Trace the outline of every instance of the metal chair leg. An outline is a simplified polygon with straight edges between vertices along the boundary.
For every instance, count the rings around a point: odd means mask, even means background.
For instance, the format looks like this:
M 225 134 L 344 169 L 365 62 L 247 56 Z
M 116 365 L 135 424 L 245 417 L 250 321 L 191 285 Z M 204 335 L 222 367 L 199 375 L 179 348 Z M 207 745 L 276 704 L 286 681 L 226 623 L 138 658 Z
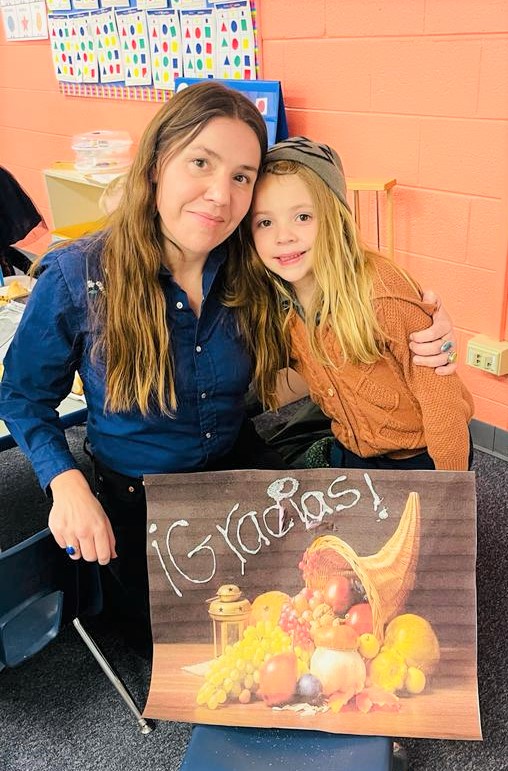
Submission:
M 148 735 L 154 728 L 153 724 L 143 718 L 132 697 L 120 678 L 95 642 L 84 628 L 78 618 L 74 618 L 73 624 L 78 633 L 102 669 L 130 710 L 135 715 L 140 732 L 144 735 Z
M 408 771 L 409 766 L 408 763 L 408 758 L 406 750 L 397 742 L 393 742 L 392 771 Z

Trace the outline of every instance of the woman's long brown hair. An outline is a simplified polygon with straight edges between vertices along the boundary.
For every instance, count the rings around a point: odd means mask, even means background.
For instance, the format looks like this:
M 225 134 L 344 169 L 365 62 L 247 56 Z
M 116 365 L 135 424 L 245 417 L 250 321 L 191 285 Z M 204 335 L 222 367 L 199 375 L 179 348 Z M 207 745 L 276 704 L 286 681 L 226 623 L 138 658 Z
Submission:
M 102 263 L 104 293 L 99 293 L 94 300 L 92 313 L 94 340 L 92 355 L 102 357 L 106 366 L 106 408 L 114 413 L 138 408 L 144 415 L 155 410 L 171 415 L 177 406 L 175 376 L 170 334 L 167 324 L 165 298 L 159 282 L 159 274 L 163 253 L 156 197 L 155 171 L 160 164 L 192 142 L 205 126 L 215 118 L 226 117 L 243 121 L 254 131 L 259 141 L 262 158 L 267 148 L 267 135 L 264 120 L 254 104 L 245 96 L 216 82 L 206 81 L 179 92 L 155 115 L 141 138 L 138 151 L 126 179 L 124 193 L 117 208 L 109 217 L 103 238 Z M 233 260 L 237 261 L 234 246 L 236 234 L 230 237 Z

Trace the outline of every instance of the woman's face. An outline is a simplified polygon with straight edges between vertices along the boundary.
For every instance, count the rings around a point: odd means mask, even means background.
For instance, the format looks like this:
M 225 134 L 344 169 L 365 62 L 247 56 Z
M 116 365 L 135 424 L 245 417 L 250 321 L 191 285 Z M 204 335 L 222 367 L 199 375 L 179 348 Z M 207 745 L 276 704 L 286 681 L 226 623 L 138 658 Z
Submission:
M 188 259 L 205 259 L 213 248 L 220 244 L 234 231 L 249 209 L 261 159 L 260 145 L 255 133 L 243 120 L 221 117 L 210 121 L 190 144 L 168 159 L 162 161 L 157 170 L 156 181 L 157 185 L 156 198 L 163 236 L 179 247 L 184 257 Z M 168 242 L 166 252 L 170 257 L 173 252 Z

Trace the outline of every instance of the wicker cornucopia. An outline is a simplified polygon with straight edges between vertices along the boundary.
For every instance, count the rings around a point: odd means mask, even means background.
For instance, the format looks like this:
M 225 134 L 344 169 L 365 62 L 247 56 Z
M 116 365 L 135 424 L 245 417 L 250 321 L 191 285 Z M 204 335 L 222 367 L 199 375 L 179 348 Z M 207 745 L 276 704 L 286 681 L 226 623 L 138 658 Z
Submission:
M 324 591 L 329 581 L 334 577 L 342 575 L 351 579 L 357 577 L 361 582 L 372 610 L 373 620 L 373 631 L 377 638 L 382 641 L 386 624 L 402 610 L 408 595 L 414 585 L 415 573 L 419 550 L 420 518 L 420 501 L 418 493 L 410 492 L 405 509 L 395 532 L 382 548 L 375 554 L 367 556 L 359 556 L 349 544 L 335 536 L 324 536 L 315 540 L 306 551 L 306 566 L 304 570 L 306 584 L 310 589 Z

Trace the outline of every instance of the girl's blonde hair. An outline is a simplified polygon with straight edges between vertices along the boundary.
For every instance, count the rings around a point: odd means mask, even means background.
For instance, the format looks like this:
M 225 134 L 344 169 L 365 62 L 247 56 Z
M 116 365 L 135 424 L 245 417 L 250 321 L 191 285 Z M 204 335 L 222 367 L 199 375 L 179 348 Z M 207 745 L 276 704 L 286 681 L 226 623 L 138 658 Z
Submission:
M 258 109 L 246 96 L 217 82 L 206 81 L 182 90 L 161 108 L 145 130 L 125 183 L 124 192 L 116 208 L 110 215 L 105 230 L 93 238 L 103 238 L 102 263 L 104 292 L 98 292 L 91 305 L 94 339 L 92 354 L 104 360 L 106 368 L 106 408 L 114 413 L 138 408 L 144 415 L 156 409 L 170 416 L 176 408 L 175 376 L 170 331 L 167 326 L 165 297 L 159 282 L 159 273 L 163 256 L 162 239 L 156 201 L 156 172 L 164 162 L 191 143 L 209 122 L 216 118 L 224 117 L 241 120 L 253 130 L 259 142 L 262 158 L 267 148 L 266 125 Z M 234 233 L 228 240 L 232 244 L 236 242 Z
M 376 263 L 389 258 L 363 248 L 353 215 L 319 176 L 306 166 L 294 161 L 272 161 L 264 167 L 262 174 L 286 175 L 294 174 L 302 180 L 311 194 L 318 224 L 317 236 L 313 246 L 313 268 L 315 287 L 305 319 L 310 348 L 316 360 L 327 366 L 336 367 L 324 346 L 324 334 L 330 328 L 345 362 L 371 364 L 382 356 L 387 338 L 378 320 L 373 301 L 373 279 Z M 239 323 L 255 359 L 254 386 L 261 400 L 272 409 L 278 406 L 276 396 L 277 370 L 291 365 L 288 312 L 291 307 L 299 308 L 293 287 L 265 267 L 256 253 L 249 224 L 245 223 L 241 229 L 243 252 L 243 268 L 235 283 L 234 290 L 237 296 L 229 295 L 229 303 L 239 307 Z M 419 286 L 401 269 L 393 264 L 394 269 L 406 278 L 419 294 Z

